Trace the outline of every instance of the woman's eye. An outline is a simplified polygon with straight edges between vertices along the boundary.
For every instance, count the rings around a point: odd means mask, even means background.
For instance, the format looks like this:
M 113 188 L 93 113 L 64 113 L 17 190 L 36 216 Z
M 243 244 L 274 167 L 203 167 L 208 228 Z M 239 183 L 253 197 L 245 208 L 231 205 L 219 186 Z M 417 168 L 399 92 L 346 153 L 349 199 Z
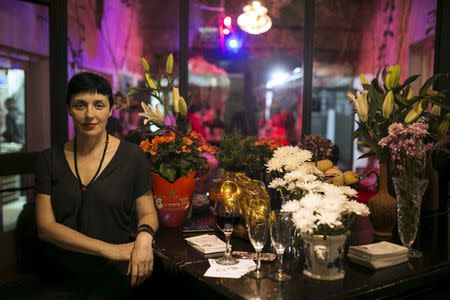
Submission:
M 106 106 L 102 103 L 96 103 L 95 106 L 97 109 L 102 109 Z
M 85 104 L 80 102 L 78 103 L 76 103 L 75 106 L 77 109 L 83 109 L 85 106 Z

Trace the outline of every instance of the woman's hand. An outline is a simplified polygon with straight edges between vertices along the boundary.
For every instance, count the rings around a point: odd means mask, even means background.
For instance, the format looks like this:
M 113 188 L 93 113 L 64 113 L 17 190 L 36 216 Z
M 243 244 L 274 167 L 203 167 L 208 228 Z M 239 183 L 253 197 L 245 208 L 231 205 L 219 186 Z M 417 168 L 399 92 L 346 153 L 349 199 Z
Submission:
M 142 232 L 138 234 L 131 253 L 131 258 L 129 262 L 128 271 L 127 275 L 131 275 L 131 286 L 134 287 L 139 285 L 145 281 L 151 274 L 153 269 L 153 254 L 152 243 L 153 239 L 151 235 L 145 232 Z
M 131 258 L 131 254 L 134 246 L 134 242 L 129 242 L 131 243 L 119 244 L 112 244 L 105 250 L 104 257 L 110 260 L 117 261 L 129 261 Z

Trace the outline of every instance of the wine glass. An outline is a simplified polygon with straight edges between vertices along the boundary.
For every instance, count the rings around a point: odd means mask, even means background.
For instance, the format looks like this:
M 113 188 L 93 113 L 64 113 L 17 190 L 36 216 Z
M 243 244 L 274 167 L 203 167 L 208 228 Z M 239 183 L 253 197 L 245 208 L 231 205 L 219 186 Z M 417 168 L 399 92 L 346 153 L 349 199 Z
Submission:
M 250 201 L 249 208 L 249 212 L 247 221 L 247 225 L 248 235 L 251 242 L 256 252 L 257 256 L 257 265 L 255 271 L 249 273 L 248 276 L 258 279 L 265 277 L 265 274 L 261 270 L 260 254 L 267 240 L 268 234 L 268 224 L 269 210 L 266 203 L 261 199 L 256 198 Z
M 286 281 L 291 279 L 291 276 L 283 272 L 283 255 L 286 248 L 291 242 L 292 238 L 292 225 L 290 217 L 290 213 L 286 212 L 278 211 L 272 211 L 270 218 L 270 231 L 271 243 L 276 252 L 277 256 L 277 260 L 278 266 L 277 272 L 268 276 L 275 281 Z
M 230 238 L 233 231 L 236 228 L 240 221 L 241 216 L 239 203 L 235 197 L 227 197 L 227 195 L 222 194 L 218 194 L 215 204 L 215 209 L 216 223 L 218 228 L 224 233 L 226 240 L 226 250 L 223 257 L 216 259 L 216 263 L 223 265 L 233 265 L 238 263 L 239 261 L 232 257 L 231 253 Z

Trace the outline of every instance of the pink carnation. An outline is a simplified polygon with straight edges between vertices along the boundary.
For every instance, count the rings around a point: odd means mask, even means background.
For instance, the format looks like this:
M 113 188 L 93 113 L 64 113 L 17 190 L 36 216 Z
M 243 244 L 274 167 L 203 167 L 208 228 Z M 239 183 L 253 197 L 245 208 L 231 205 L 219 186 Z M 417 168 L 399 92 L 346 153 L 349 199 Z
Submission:
M 403 124 L 399 123 L 394 123 L 389 126 L 388 131 L 389 135 L 393 135 L 394 136 L 398 134 L 402 133 L 402 132 L 404 128 Z
M 418 137 L 418 138 L 426 136 L 428 133 L 428 127 L 429 127 L 427 123 L 420 122 L 417 122 L 410 124 L 407 129 L 407 133 L 413 135 L 413 137 Z

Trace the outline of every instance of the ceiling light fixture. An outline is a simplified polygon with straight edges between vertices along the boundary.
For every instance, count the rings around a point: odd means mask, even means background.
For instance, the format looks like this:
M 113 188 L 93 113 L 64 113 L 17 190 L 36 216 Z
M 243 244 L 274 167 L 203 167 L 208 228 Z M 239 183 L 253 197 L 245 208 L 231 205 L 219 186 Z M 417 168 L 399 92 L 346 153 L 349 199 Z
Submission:
M 271 18 L 267 14 L 268 10 L 258 1 L 253 1 L 251 5 L 246 5 L 243 9 L 244 12 L 238 17 L 237 22 L 239 27 L 244 31 L 250 34 L 254 34 L 255 35 L 260 34 L 266 32 L 271 28 L 272 24 Z

